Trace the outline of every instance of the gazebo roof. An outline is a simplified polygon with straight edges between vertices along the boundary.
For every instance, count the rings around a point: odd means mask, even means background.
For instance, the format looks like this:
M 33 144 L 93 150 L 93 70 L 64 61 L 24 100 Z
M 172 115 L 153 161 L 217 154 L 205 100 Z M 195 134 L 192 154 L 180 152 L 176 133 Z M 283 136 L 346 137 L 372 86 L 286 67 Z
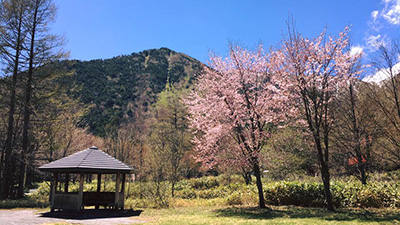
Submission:
M 38 170 L 45 172 L 54 172 L 87 173 L 130 173 L 132 170 L 132 168 L 104 152 L 100 150 L 97 147 L 93 146 L 89 148 L 75 153 L 71 155 L 52 162 L 41 166 Z

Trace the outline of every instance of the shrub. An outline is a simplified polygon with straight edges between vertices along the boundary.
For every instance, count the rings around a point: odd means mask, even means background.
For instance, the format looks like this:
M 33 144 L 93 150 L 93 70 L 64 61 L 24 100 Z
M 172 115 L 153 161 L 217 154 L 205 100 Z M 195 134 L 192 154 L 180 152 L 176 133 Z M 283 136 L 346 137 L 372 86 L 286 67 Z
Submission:
M 241 193 L 237 192 L 235 192 L 233 193 L 227 197 L 227 204 L 232 205 L 240 205 L 244 202 L 242 202 Z
M 178 182 L 175 187 L 175 198 L 182 200 L 181 204 L 195 204 L 200 203 L 204 205 L 213 203 L 233 205 L 241 204 L 252 205 L 256 205 L 258 200 L 258 193 L 255 185 L 246 185 L 242 182 L 227 182 L 223 181 L 224 177 L 204 177 L 196 179 L 184 180 Z M 340 207 L 344 208 L 353 207 L 365 208 L 372 207 L 378 208 L 385 207 L 400 208 L 400 183 L 389 180 L 371 181 L 365 186 L 355 179 L 345 178 L 345 180 L 338 180 L 331 183 L 331 190 L 333 203 L 335 207 Z M 280 182 L 264 182 L 264 191 L 266 203 L 272 205 L 293 205 L 307 207 L 323 207 L 325 204 L 325 196 L 323 184 L 320 182 L 296 182 L 282 181 Z M 136 208 L 145 208 L 150 207 L 155 208 L 168 207 L 171 201 L 170 190 L 170 183 L 164 182 L 136 182 L 126 186 L 127 207 Z M 29 196 L 31 202 L 22 202 L 20 205 L 40 204 L 36 202 L 48 203 L 50 188 L 49 183 L 40 183 L 37 192 Z M 90 190 L 97 185 L 93 184 L 85 185 L 85 190 Z M 107 185 L 106 190 L 110 190 L 115 184 L 111 182 Z M 70 190 L 76 190 L 78 185 L 70 184 Z M 9 205 L 17 205 L 17 202 L 10 202 Z
M 216 177 L 208 176 L 210 177 L 204 177 L 190 180 L 190 184 L 191 188 L 199 190 L 201 190 L 213 188 L 219 186 L 219 182 L 218 182 Z
M 186 189 L 183 189 L 175 192 L 175 196 L 179 198 L 188 199 L 192 199 L 197 198 L 197 196 L 196 192 L 192 189 L 188 189 L 190 188 Z
M 0 209 L 22 208 L 44 208 L 49 206 L 48 200 L 47 202 L 38 201 L 33 199 L 32 199 L 29 197 L 27 197 L 27 198 L 15 200 L 1 200 L 0 203 Z
M 39 202 L 41 202 L 45 204 L 49 204 L 50 188 L 50 183 L 46 182 L 44 182 L 39 184 L 37 189 L 36 192 L 33 193 L 28 196 L 28 197 L 34 201 Z
M 125 208 L 132 209 L 142 208 L 146 208 L 153 207 L 153 202 L 152 202 L 147 199 L 131 198 L 127 198 L 125 202 Z
M 265 187 L 265 198 L 267 204 L 276 205 L 291 205 L 313 207 L 320 207 L 324 205 L 324 189 L 322 184 L 312 183 L 286 182 L 275 182 L 273 185 Z
M 399 184 L 386 182 L 380 183 L 377 182 L 364 186 L 357 182 L 334 182 L 331 186 L 331 191 L 333 203 L 335 207 L 354 207 L 367 208 L 372 207 L 376 208 L 387 207 L 399 207 L 400 189 Z M 325 197 L 323 184 L 319 183 L 314 183 L 284 182 L 276 182 L 265 187 L 265 195 L 267 204 L 276 205 L 292 205 L 310 207 L 323 207 L 325 204 Z
M 222 197 L 226 196 L 225 192 L 221 189 L 217 188 L 214 189 L 200 190 L 199 189 L 197 197 L 205 199 L 210 199 Z
M 149 207 L 156 208 L 165 208 L 169 207 L 171 195 L 170 197 L 170 187 L 168 183 L 166 182 L 148 182 L 146 187 L 144 189 L 144 196 L 148 201 L 152 203 Z
M 342 183 L 343 193 L 342 206 L 345 207 L 362 207 L 360 208 L 374 207 L 378 208 L 383 207 L 393 207 L 391 208 L 399 207 L 399 201 L 400 195 L 399 184 L 392 182 L 372 182 L 365 186 L 357 183 Z

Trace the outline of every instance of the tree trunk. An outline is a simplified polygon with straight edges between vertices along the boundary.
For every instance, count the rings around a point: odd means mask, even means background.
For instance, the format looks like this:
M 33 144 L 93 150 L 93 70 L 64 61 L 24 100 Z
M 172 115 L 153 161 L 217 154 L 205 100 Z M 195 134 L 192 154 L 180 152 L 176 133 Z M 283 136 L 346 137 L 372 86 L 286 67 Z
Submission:
M 332 198 L 330 190 L 330 176 L 328 162 L 328 158 L 329 160 L 327 149 L 325 149 L 325 156 L 324 153 L 323 154 L 321 143 L 318 135 L 314 135 L 315 144 L 318 155 L 319 165 L 320 163 L 321 175 L 324 186 L 324 189 L 326 201 L 327 209 L 330 211 L 334 211 L 333 203 L 332 202 Z M 316 134 L 320 133 L 318 129 Z
M 144 162 L 143 143 L 144 142 L 140 141 L 140 145 L 139 158 L 139 169 L 137 175 L 137 179 L 139 183 L 139 198 L 142 199 L 144 198 L 143 193 L 142 180 L 143 182 L 142 175 L 143 164 Z
M 30 106 L 31 102 L 32 88 L 33 70 L 34 68 L 33 61 L 35 57 L 34 51 L 35 43 L 36 26 L 37 20 L 38 9 L 40 2 L 36 1 L 34 6 L 35 6 L 31 30 L 31 37 L 29 57 L 29 65 L 27 77 L 27 82 L 25 91 L 24 112 L 23 128 L 22 147 L 21 159 L 20 174 L 18 190 L 18 197 L 21 198 L 24 196 L 24 180 L 26 168 L 26 161 L 25 156 L 28 151 L 29 145 L 29 135 L 30 117 L 31 113 Z
M 364 137 L 366 141 L 366 159 L 368 163 L 364 164 L 365 170 L 367 171 L 370 165 L 371 166 L 373 163 L 371 156 L 370 149 L 372 144 L 370 140 L 371 136 L 372 137 L 368 132 L 364 134 Z
M 15 110 L 16 94 L 17 78 L 19 71 L 19 61 L 21 46 L 21 37 L 23 13 L 23 4 L 21 4 L 18 14 L 18 24 L 16 41 L 14 63 L 12 81 L 11 93 L 10 100 L 10 107 L 8 117 L 7 137 L 5 142 L 4 155 L 4 167 L 0 169 L 2 169 L 3 174 L 3 178 L 1 186 L 1 192 L 2 190 L 1 196 L 3 200 L 9 197 L 11 184 L 10 181 L 11 177 L 10 175 L 12 171 L 10 159 L 11 157 L 13 145 L 12 146 L 12 141 L 14 133 L 14 116 Z
M 173 199 L 174 196 L 174 192 L 175 182 L 173 181 L 171 185 L 171 195 Z
M 325 166 L 321 166 L 321 173 L 324 186 L 324 190 L 326 199 L 327 209 L 330 211 L 335 211 L 334 208 L 332 200 L 332 197 L 330 189 L 330 175 L 328 167 L 324 164 L 323 165 Z
M 357 167 L 360 173 L 360 179 L 363 185 L 367 185 L 366 176 L 365 166 L 363 160 L 364 159 L 365 160 L 361 152 L 361 145 L 360 141 L 361 137 L 360 131 L 358 126 L 356 110 L 356 102 L 353 84 L 350 83 L 349 88 L 350 95 L 351 111 L 351 117 L 353 128 L 353 141 L 355 145 L 354 148 L 358 161 Z
M 252 180 L 251 177 L 251 173 L 249 172 L 243 171 L 242 174 L 242 176 L 244 180 L 246 185 L 250 185 Z
M 264 197 L 263 189 L 262 185 L 260 169 L 258 163 L 254 163 L 253 168 L 256 178 L 256 183 L 258 191 L 259 197 L 259 207 L 262 208 L 266 208 Z
M 367 185 L 367 179 L 365 169 L 365 163 L 361 162 L 359 162 L 358 165 L 358 169 L 360 173 L 361 177 L 360 178 L 361 182 L 363 185 Z
M 28 152 L 26 156 L 27 158 L 26 172 L 25 181 L 25 187 L 32 187 L 32 185 L 35 180 L 35 174 L 33 162 L 34 162 L 34 157 L 33 152 L 36 151 L 36 147 L 32 145 L 30 145 L 28 149 Z

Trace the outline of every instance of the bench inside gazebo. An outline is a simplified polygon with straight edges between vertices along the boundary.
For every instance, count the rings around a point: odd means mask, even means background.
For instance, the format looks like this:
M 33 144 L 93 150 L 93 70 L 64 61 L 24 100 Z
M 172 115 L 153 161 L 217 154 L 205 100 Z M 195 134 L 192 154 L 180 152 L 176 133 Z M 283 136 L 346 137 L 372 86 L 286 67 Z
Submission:
M 133 169 L 120 161 L 116 159 L 94 146 L 89 148 L 52 162 L 39 167 L 40 171 L 53 173 L 54 175 L 51 192 L 51 211 L 57 210 L 67 210 L 82 211 L 85 206 L 95 206 L 97 210 L 101 206 L 118 210 L 125 208 L 124 207 L 124 202 L 125 180 L 126 174 L 130 174 Z M 101 177 L 106 174 L 116 174 L 115 192 L 101 192 Z M 84 180 L 85 174 L 97 174 L 97 192 L 84 192 Z M 79 174 L 79 192 L 69 192 L 69 182 L 70 174 Z M 61 174 L 65 174 L 64 192 L 57 191 L 58 183 L 59 183 L 58 179 Z

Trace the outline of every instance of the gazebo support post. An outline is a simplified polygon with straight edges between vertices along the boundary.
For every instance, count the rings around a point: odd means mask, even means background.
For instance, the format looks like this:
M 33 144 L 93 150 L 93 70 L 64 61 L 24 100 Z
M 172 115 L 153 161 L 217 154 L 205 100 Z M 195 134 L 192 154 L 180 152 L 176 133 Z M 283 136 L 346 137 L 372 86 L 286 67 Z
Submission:
M 115 195 L 115 201 L 114 206 L 115 204 L 115 210 L 118 210 L 119 208 L 119 194 L 120 178 L 120 173 L 117 173 L 116 176 L 116 180 Z
M 84 177 L 84 173 L 80 173 L 80 178 L 79 193 L 79 198 L 78 203 L 79 201 L 78 210 L 78 211 L 82 211 L 83 209 L 83 191 Z
M 122 182 L 121 189 L 122 197 L 121 195 L 122 199 L 122 205 L 120 207 L 122 211 L 124 208 L 124 199 L 125 195 L 124 194 L 125 190 L 125 186 L 126 174 L 122 174 Z
M 55 209 L 54 208 L 55 194 L 57 189 L 58 177 L 58 173 L 54 173 L 54 178 L 51 191 L 51 212 L 54 212 Z
M 97 194 L 100 195 L 101 187 L 101 173 L 98 173 L 97 176 Z M 99 204 L 95 205 L 95 209 L 99 209 L 99 205 L 97 205 Z
M 65 193 L 68 193 L 69 185 L 69 173 L 66 173 L 65 180 Z

